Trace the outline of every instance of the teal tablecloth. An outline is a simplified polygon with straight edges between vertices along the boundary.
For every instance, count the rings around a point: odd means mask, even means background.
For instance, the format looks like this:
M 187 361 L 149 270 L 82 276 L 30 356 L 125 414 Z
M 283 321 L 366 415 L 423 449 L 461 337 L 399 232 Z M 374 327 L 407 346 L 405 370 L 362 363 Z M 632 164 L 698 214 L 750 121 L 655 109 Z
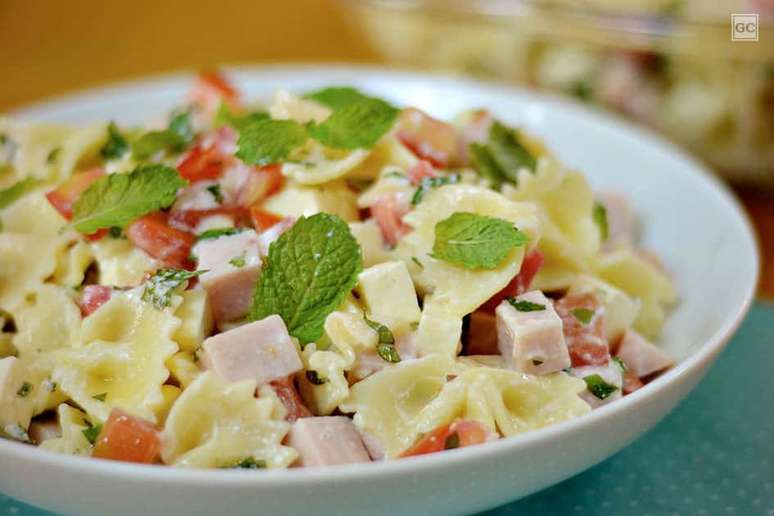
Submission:
M 774 515 L 774 306 L 758 303 L 707 377 L 679 408 L 639 441 L 597 466 L 569 480 L 529 497 L 488 512 L 486 516 L 525 515 L 549 516 L 609 514 L 614 515 Z M 0 495 L 0 515 L 39 516 L 51 514 Z

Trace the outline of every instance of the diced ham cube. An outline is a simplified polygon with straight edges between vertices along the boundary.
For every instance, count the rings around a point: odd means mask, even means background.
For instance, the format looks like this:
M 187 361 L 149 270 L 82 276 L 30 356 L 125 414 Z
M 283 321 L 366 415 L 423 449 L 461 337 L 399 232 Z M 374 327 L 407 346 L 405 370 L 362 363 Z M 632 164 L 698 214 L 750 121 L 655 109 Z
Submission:
M 264 319 L 246 324 L 208 338 L 203 343 L 204 355 L 201 361 L 205 367 L 229 381 L 255 380 L 259 386 L 272 381 L 286 378 L 302 369 L 302 364 L 296 346 L 291 339 L 284 323 L 278 315 L 272 315 Z
M 607 215 L 608 234 L 608 238 L 604 244 L 604 249 L 612 249 L 622 244 L 634 245 L 639 238 L 639 230 L 638 221 L 630 204 L 626 198 L 620 195 L 612 193 L 604 193 L 599 195 L 599 202 L 605 207 Z
M 286 231 L 294 225 L 296 221 L 296 217 L 286 217 L 262 232 L 258 238 L 259 250 L 263 256 L 268 256 L 269 246 L 276 240 Z
M 635 373 L 637 377 L 643 378 L 662 371 L 670 367 L 674 364 L 674 360 L 667 353 L 657 346 L 650 342 L 634 330 L 629 329 L 625 333 L 618 350 L 617 355 L 624 363 L 628 369 Z
M 39 421 L 35 421 L 30 424 L 28 433 L 30 438 L 34 443 L 39 444 L 44 441 L 61 437 L 62 431 L 60 426 L 56 419 L 48 419 L 50 420 Z
M 294 384 L 292 375 L 285 378 L 272 381 L 270 385 L 285 408 L 287 412 L 285 418 L 289 422 L 294 422 L 298 419 L 312 416 L 313 414 L 305 404 Z
M 82 295 L 79 304 L 82 316 L 86 317 L 93 313 L 111 298 L 113 293 L 113 288 L 109 286 L 99 285 L 86 285 L 83 289 Z
M 400 238 L 411 230 L 410 226 L 403 223 L 402 218 L 410 209 L 410 204 L 393 193 L 388 193 L 377 199 L 371 207 L 371 213 L 373 217 L 380 229 L 384 240 L 389 246 L 395 246 Z
M 514 369 L 527 373 L 540 375 L 555 372 L 569 367 L 571 363 L 564 337 L 562 321 L 554 309 L 552 302 L 542 292 L 535 290 L 517 297 L 515 301 L 519 301 L 543 305 L 545 309 L 532 311 L 519 311 L 508 300 L 501 302 L 496 311 L 496 320 L 498 336 L 498 346 L 502 355 Z
M 428 161 L 424 160 L 420 160 L 416 163 L 407 169 L 407 174 L 412 185 L 418 186 L 424 178 L 431 178 L 437 176 L 432 164 Z
M 591 381 L 590 377 L 598 376 L 604 384 L 598 391 L 596 395 L 589 390 L 589 388 L 580 393 L 580 397 L 585 401 L 593 408 L 597 408 L 622 397 L 623 378 L 623 374 L 619 365 L 610 360 L 606 365 L 598 366 L 590 366 L 576 367 L 570 370 L 572 375 L 587 382 Z M 608 385 L 611 392 L 606 392 Z
M 260 238 L 253 230 L 246 230 L 236 234 L 224 236 L 214 239 L 200 241 L 194 248 L 193 252 L 198 258 L 198 269 L 207 271 L 199 277 L 201 284 L 208 294 L 214 318 L 219 324 L 243 318 L 247 313 L 251 304 L 253 292 L 261 270 Z
M 496 317 L 489 313 L 482 311 L 475 311 L 470 316 L 468 328 L 466 336 L 465 351 L 466 355 L 492 355 L 499 354 L 497 329 L 496 324 Z
M 384 446 L 380 440 L 367 432 L 360 430 L 358 430 L 363 443 L 371 459 L 374 461 L 384 460 L 385 456 L 385 451 Z
M 435 119 L 415 108 L 407 108 L 401 113 L 397 126 L 397 138 L 419 158 L 429 161 L 435 167 L 444 168 L 456 159 L 457 147 L 458 146 L 456 129 L 448 123 Z
M 608 343 L 605 337 L 606 333 L 604 317 L 604 309 L 597 296 L 592 293 L 575 295 L 567 295 L 556 302 L 555 306 L 557 314 L 562 318 L 565 339 L 570 355 L 573 368 L 588 365 L 606 365 L 610 359 L 610 352 Z M 591 312 L 590 320 L 584 321 L 585 312 Z
M 345 416 L 328 416 L 326 417 L 314 417 L 298 419 L 293 425 L 288 436 L 288 444 L 298 452 L 299 456 L 297 465 L 301 467 L 310 467 L 369 462 L 370 457 L 353 422 Z

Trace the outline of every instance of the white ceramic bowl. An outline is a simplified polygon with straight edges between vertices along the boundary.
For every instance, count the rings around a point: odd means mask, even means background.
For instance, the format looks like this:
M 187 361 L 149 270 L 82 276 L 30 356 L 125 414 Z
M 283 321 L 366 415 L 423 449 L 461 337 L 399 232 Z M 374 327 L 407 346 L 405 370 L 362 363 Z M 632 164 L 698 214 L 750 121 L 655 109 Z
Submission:
M 443 77 L 363 68 L 319 66 L 246 68 L 233 70 L 233 78 L 248 96 L 267 96 L 277 88 L 303 90 L 331 84 L 353 85 L 401 104 L 417 105 L 442 118 L 471 107 L 486 106 L 499 117 L 543 137 L 565 162 L 586 172 L 594 187 L 616 190 L 628 194 L 644 224 L 644 243 L 661 254 L 677 281 L 681 302 L 667 322 L 661 345 L 680 360 L 675 368 L 630 396 L 577 419 L 489 444 L 392 462 L 285 471 L 192 470 L 134 465 L 59 455 L 0 439 L 0 492 L 51 510 L 75 514 L 184 514 L 188 515 L 273 514 L 460 514 L 483 510 L 527 495 L 576 474 L 625 447 L 666 415 L 697 384 L 746 314 L 754 293 L 759 263 L 753 233 L 737 202 L 701 165 L 661 139 L 621 121 L 562 100 L 508 88 Z M 125 123 L 144 121 L 181 100 L 192 76 L 179 75 L 108 87 L 41 104 L 17 113 L 29 119 L 71 122 L 112 119 Z

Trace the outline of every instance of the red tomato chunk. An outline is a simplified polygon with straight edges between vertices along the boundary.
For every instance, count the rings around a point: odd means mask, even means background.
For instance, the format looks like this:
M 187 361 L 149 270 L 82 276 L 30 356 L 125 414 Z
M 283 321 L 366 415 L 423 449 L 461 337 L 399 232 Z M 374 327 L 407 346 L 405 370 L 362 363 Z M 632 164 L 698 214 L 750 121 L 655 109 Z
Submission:
M 98 437 L 92 453 L 93 457 L 105 459 L 149 464 L 154 463 L 159 455 L 161 447 L 161 441 L 159 433 L 153 424 L 145 420 L 128 414 L 120 409 L 114 408 L 111 412 Z

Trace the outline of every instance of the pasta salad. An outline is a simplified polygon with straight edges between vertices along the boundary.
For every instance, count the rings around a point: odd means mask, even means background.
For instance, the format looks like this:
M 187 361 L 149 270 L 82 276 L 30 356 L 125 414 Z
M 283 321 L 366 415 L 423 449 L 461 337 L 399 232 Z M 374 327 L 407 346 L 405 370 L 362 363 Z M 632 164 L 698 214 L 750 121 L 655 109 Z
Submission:
M 638 389 L 674 363 L 655 343 L 676 294 L 663 264 L 637 244 L 637 221 L 623 196 L 593 193 L 582 173 L 566 168 L 537 139 L 500 121 L 486 110 L 469 111 L 447 123 L 413 107 L 402 108 L 353 88 L 338 86 L 298 93 L 278 91 L 267 106 L 249 105 L 223 75 L 203 72 L 180 107 L 139 129 L 108 122 L 76 127 L 0 120 L 0 435 L 59 453 L 133 462 L 197 468 L 269 468 L 308 467 L 396 459 L 484 443 L 577 417 Z

